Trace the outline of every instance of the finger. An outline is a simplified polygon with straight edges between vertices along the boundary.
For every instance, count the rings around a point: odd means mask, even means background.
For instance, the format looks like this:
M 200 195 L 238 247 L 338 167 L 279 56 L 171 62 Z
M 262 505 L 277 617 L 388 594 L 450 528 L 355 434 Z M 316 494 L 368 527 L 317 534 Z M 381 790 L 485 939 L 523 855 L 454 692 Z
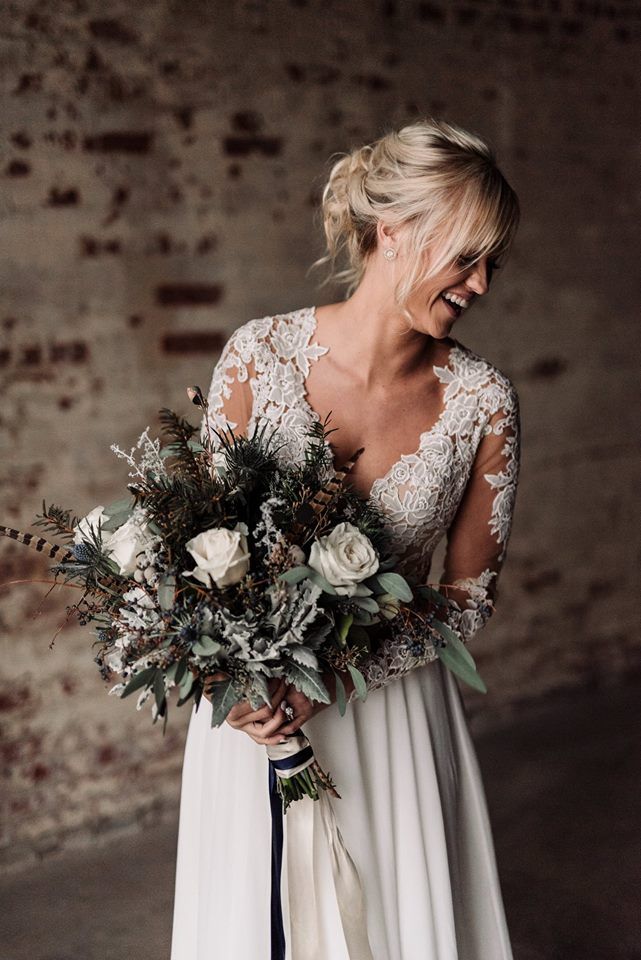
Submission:
M 263 724 L 261 732 L 261 735 L 265 738 L 271 737 L 281 726 L 287 719 L 285 714 L 282 709 L 278 707 L 272 718 Z
M 272 696 L 270 708 L 267 704 L 257 710 L 253 710 L 250 704 L 246 701 L 235 705 L 230 711 L 227 718 L 231 725 L 243 725 L 248 722 L 254 722 L 258 720 L 268 721 L 273 715 L 273 710 L 282 702 L 287 683 L 285 680 L 281 680 L 275 692 Z
M 280 682 L 273 695 L 271 699 L 272 706 L 275 710 L 280 704 L 285 697 L 286 689 L 287 691 L 288 686 L 287 682 L 283 678 Z
M 309 717 L 305 715 L 298 715 L 281 727 L 277 731 L 280 736 L 288 736 L 297 733 L 302 726 Z
M 253 712 L 253 709 L 250 704 L 246 702 L 236 704 L 232 707 L 228 715 L 232 720 L 236 720 L 240 719 L 247 714 Z
M 270 746 L 279 744 L 285 741 L 287 739 L 279 733 L 268 737 L 263 736 L 261 729 L 257 724 L 255 727 L 248 727 L 242 731 L 246 733 L 258 744 L 264 746 Z
M 249 724 L 257 722 L 265 722 L 271 719 L 273 715 L 271 707 L 266 705 L 257 710 L 253 710 L 236 720 L 232 721 L 232 725 L 238 728 L 242 728 Z

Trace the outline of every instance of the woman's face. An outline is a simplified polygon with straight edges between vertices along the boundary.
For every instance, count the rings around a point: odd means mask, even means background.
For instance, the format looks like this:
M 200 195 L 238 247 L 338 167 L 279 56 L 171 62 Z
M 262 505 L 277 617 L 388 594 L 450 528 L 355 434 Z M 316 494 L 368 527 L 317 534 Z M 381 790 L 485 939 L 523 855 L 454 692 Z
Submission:
M 467 258 L 461 258 L 455 263 L 445 268 L 418 288 L 411 297 L 408 306 L 415 318 L 417 328 L 437 339 L 448 337 L 455 322 L 471 309 L 476 298 L 488 293 L 496 262 L 494 258 L 484 256 L 471 266 Z
M 424 282 L 414 291 L 407 305 L 415 319 L 414 328 L 437 339 L 448 337 L 455 322 L 472 308 L 475 300 L 489 291 L 493 271 L 498 268 L 496 257 L 486 256 L 471 264 L 472 256 L 462 258 L 440 270 L 437 274 Z M 391 287 L 395 285 L 404 267 L 401 242 L 403 230 L 387 235 L 384 230 L 379 235 L 379 246 L 376 252 L 380 258 L 379 269 L 386 275 Z M 385 259 L 384 250 L 390 246 L 396 249 L 399 255 L 391 264 L 398 266 L 390 271 L 390 262 Z M 425 273 L 427 274 L 430 261 L 430 251 L 425 256 Z

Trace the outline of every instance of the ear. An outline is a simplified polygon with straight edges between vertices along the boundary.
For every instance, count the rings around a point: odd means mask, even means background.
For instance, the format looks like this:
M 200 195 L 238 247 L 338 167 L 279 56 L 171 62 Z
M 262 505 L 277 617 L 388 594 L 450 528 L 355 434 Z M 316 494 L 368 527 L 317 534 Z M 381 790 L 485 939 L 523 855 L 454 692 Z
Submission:
M 381 247 L 388 246 L 397 246 L 399 239 L 399 232 L 395 229 L 383 223 L 380 219 L 377 224 L 377 245 Z

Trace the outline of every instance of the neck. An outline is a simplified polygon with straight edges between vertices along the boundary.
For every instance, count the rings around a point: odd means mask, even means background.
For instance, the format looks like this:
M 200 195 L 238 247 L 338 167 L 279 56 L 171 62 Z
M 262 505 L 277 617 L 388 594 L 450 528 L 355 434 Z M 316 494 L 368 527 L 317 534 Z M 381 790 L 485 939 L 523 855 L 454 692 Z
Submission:
M 369 279 L 366 275 L 350 298 L 334 305 L 331 314 L 322 320 L 323 331 L 319 331 L 319 341 L 333 348 L 335 359 L 342 368 L 350 369 L 365 388 L 390 385 L 413 373 L 425 364 L 438 348 L 438 342 L 430 335 L 411 328 L 390 298 L 389 289 L 382 290 L 373 278 Z

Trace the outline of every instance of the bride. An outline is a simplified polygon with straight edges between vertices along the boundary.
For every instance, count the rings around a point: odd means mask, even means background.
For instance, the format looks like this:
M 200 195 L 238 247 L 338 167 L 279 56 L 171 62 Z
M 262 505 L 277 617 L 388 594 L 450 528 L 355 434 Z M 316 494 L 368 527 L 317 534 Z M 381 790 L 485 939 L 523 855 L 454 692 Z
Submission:
M 391 132 L 335 161 L 321 199 L 327 252 L 317 263 L 331 262 L 345 252 L 349 265 L 334 277 L 349 284 L 345 301 L 249 320 L 232 333 L 212 374 L 207 428 L 250 432 L 259 417 L 269 419 L 286 442 L 280 456 L 300 458 L 309 426 L 330 416 L 335 470 L 360 446 L 365 448 L 350 477 L 356 492 L 384 511 L 399 569 L 428 581 L 435 546 L 447 535 L 442 591 L 448 596 L 448 623 L 469 643 L 493 613 L 498 578 L 510 534 L 519 471 L 520 439 L 518 395 L 508 376 L 450 335 L 454 324 L 486 295 L 511 246 L 519 219 L 518 199 L 497 166 L 491 147 L 478 136 L 443 120 L 427 119 Z M 179 960 L 512 960 L 482 781 L 457 682 L 434 653 L 419 659 L 399 645 L 378 650 L 366 664 L 367 700 L 352 699 L 343 718 L 336 707 L 309 701 L 294 689 L 274 685 L 272 707 L 254 711 L 247 702 L 236 705 L 221 728 L 210 728 L 211 704 L 205 697 L 192 709 L 183 765 L 171 958 Z M 339 784 L 342 798 L 332 801 L 339 828 L 360 876 L 370 950 L 348 952 L 319 805 L 306 798 L 292 806 L 285 817 L 285 858 L 280 882 L 286 948 L 270 915 L 271 835 L 266 746 L 276 744 L 303 726 L 321 764 Z M 304 876 L 292 852 L 307 843 L 311 867 Z

